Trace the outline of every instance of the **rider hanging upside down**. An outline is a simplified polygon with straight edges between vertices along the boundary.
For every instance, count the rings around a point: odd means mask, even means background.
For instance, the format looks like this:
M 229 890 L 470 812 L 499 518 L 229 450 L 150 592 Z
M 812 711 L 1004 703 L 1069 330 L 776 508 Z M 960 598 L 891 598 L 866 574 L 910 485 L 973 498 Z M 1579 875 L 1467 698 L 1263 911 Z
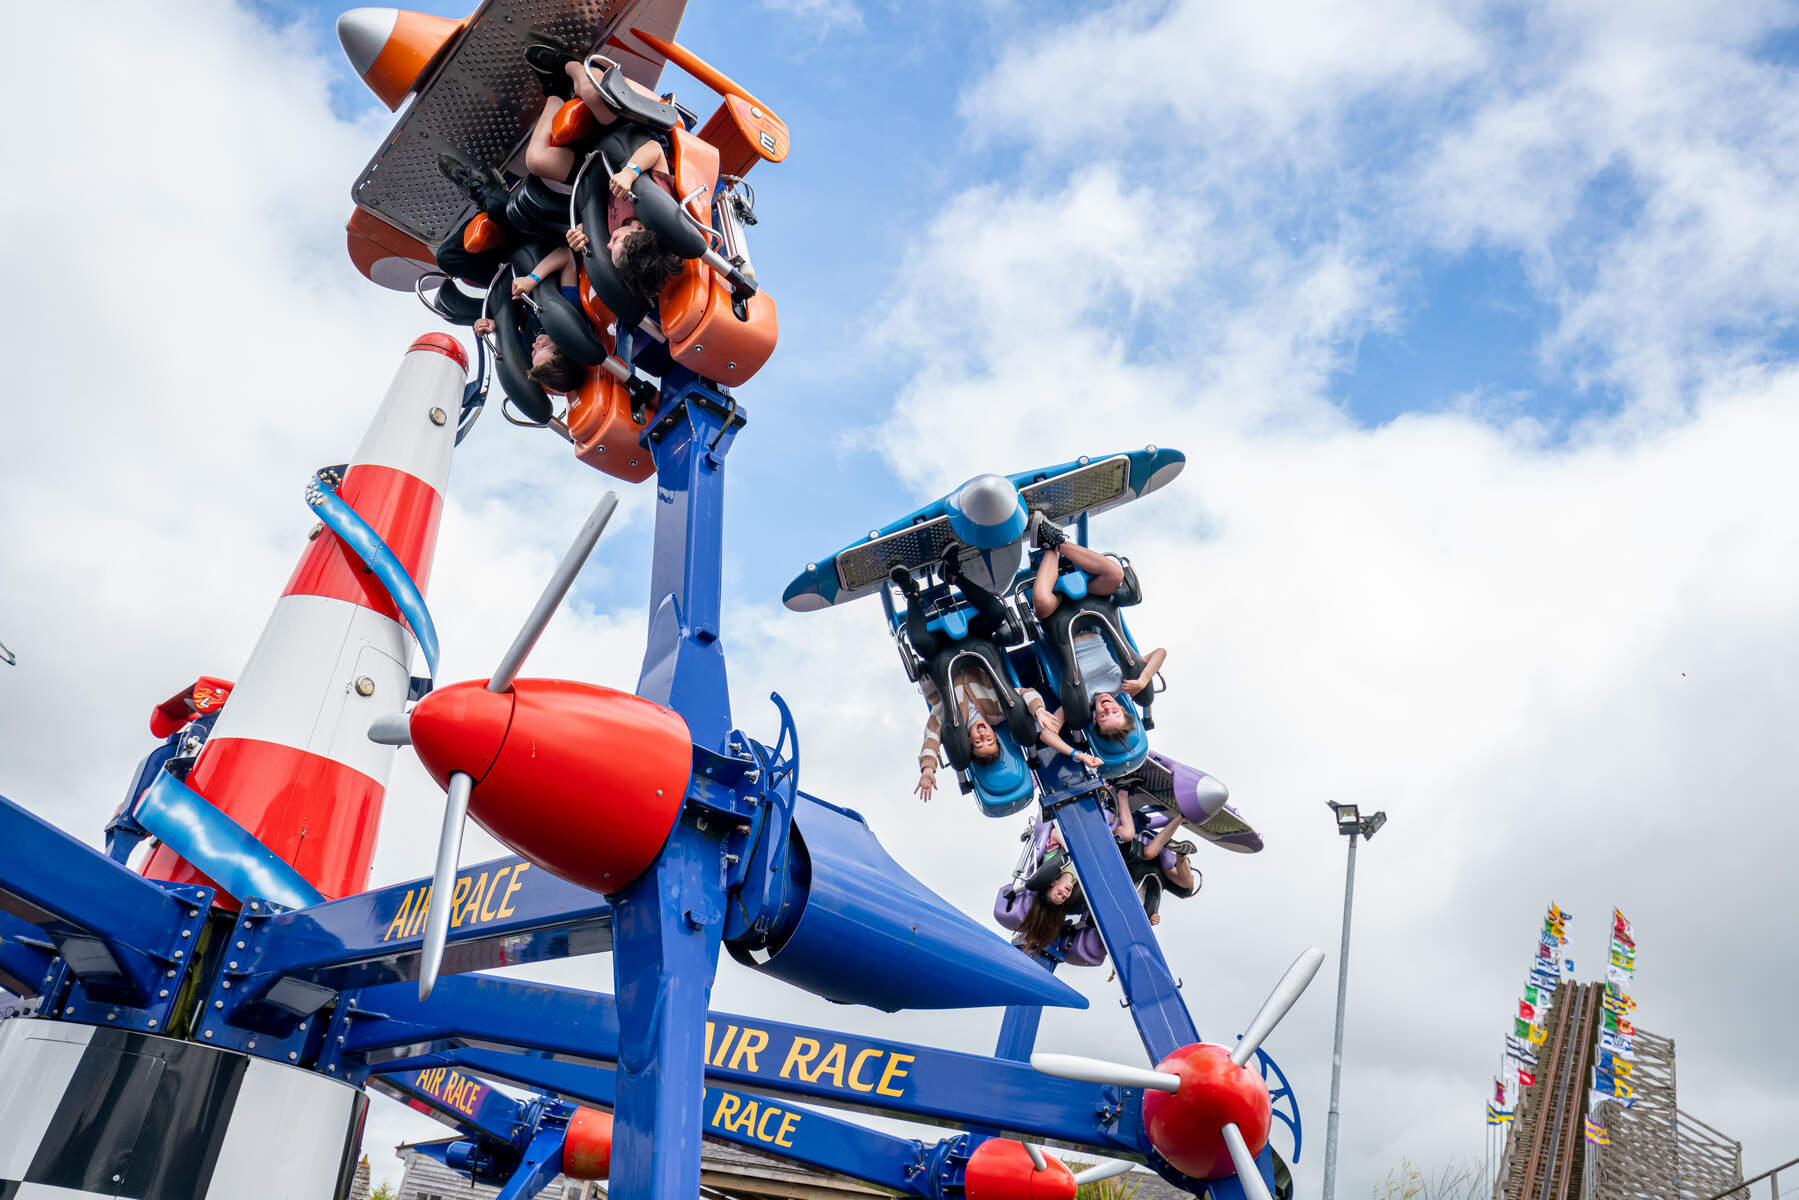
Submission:
M 570 195 L 585 154 L 553 140 L 557 115 L 571 97 L 579 97 L 602 132 L 596 147 L 613 169 L 607 184 L 611 197 L 607 215 L 607 246 L 611 261 L 626 286 L 646 302 L 654 302 L 669 278 L 680 271 L 683 260 L 638 219 L 630 189 L 640 176 L 647 175 L 677 200 L 664 143 L 666 135 L 649 126 L 626 118 L 593 87 L 583 63 L 553 47 L 538 44 L 527 48 L 526 57 L 545 85 L 546 99 L 526 148 L 526 168 L 559 195 Z M 585 252 L 591 238 L 579 222 L 567 232 L 568 244 L 577 253 Z M 620 74 L 618 80 L 652 105 L 662 104 L 653 93 Z
M 1093 728 L 1106 737 L 1120 737 L 1136 725 L 1133 716 L 1116 700 L 1119 695 L 1136 697 L 1148 690 L 1166 658 L 1166 650 L 1158 647 L 1142 658 L 1138 671 L 1128 679 L 1105 635 L 1085 623 L 1072 630 L 1072 646 L 1091 707 Z M 1115 559 L 1073 541 L 1040 512 L 1032 512 L 1028 533 L 1043 551 L 1033 585 L 1032 604 L 1037 617 L 1045 623 L 1065 602 L 1055 589 L 1063 557 L 1087 576 L 1086 594 L 1095 597 L 1111 597 L 1125 580 L 1124 567 Z
M 1172 862 L 1159 867 L 1167 886 L 1182 896 L 1192 896 L 1198 889 L 1198 880 L 1186 857 L 1195 849 L 1193 842 L 1172 840 L 1185 821 L 1175 795 L 1173 774 L 1152 757 L 1130 773 L 1112 781 L 1118 818 L 1113 831 L 1136 877 L 1139 863 L 1147 870 L 1156 870 L 1165 850 L 1174 850 Z M 1135 811 L 1140 811 L 1153 823 L 1164 815 L 1167 819 L 1158 829 L 1139 830 Z
M 531 366 L 526 377 L 548 391 L 569 394 L 580 388 L 587 376 L 586 369 L 569 358 L 541 328 L 533 317 L 527 312 L 523 319 L 528 334 L 533 327 L 537 330 L 530 343 Z M 544 280 L 555 274 L 558 288 L 567 299 L 578 308 L 580 303 L 574 257 L 567 248 L 559 248 L 540 261 L 530 274 L 512 279 L 512 294 L 515 299 L 524 299 Z M 482 317 L 474 323 L 473 330 L 479 336 L 491 335 L 496 329 L 493 318 Z
M 995 725 L 1008 722 L 1008 715 L 986 659 L 970 654 L 957 654 L 959 644 L 968 639 L 1009 640 L 1011 622 L 1002 600 L 961 573 L 959 547 L 953 546 L 945 553 L 943 579 L 956 587 L 975 609 L 965 639 L 954 639 L 931 630 L 917 582 L 905 567 L 895 567 L 890 576 L 906 595 L 906 631 L 914 652 L 929 663 L 945 653 L 957 655 L 951 668 L 950 687 L 959 708 L 967 713 L 969 756 L 976 763 L 992 763 L 1003 753 Z M 927 802 L 935 788 L 945 712 L 944 699 L 929 670 L 921 675 L 921 687 L 930 709 L 919 759 L 921 774 L 915 791 Z M 1063 720 L 1048 711 L 1039 693 L 1026 687 L 1015 691 L 1034 724 L 1031 739 L 1095 768 L 1102 764 L 1098 757 L 1076 751 L 1058 736 Z

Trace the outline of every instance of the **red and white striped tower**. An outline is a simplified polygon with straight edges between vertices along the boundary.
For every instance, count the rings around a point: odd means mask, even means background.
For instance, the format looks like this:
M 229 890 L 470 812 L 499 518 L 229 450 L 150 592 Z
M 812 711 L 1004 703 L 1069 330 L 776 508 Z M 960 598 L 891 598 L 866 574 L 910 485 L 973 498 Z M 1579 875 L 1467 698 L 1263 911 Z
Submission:
M 384 588 L 333 532 L 316 528 L 193 769 L 187 783 L 291 865 L 330 900 L 365 889 L 374 852 L 386 781 L 395 750 L 370 741 L 366 733 L 374 717 L 403 710 L 410 676 L 411 640 Z M 467 369 L 466 353 L 448 333 L 428 333 L 411 344 L 337 491 L 341 499 L 358 512 L 390 547 L 423 593 L 428 580 Z M 149 878 L 209 885 L 213 882 L 167 847 L 157 845 L 142 871 Z

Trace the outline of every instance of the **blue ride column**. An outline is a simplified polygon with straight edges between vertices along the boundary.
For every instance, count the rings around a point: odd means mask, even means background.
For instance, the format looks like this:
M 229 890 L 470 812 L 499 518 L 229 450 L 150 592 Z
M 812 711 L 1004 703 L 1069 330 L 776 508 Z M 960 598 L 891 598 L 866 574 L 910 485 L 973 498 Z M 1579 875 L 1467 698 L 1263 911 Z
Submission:
M 1099 803 L 1103 787 L 1069 758 L 1058 756 L 1040 772 L 1046 814 L 1053 816 L 1076 869 L 1086 900 L 1112 958 L 1133 1019 L 1151 1060 L 1158 1062 L 1175 1049 L 1201 1040 L 1141 905 L 1108 820 Z
M 610 1192 L 621 1200 L 690 1200 L 699 1194 L 702 1111 L 705 1092 L 704 1031 L 724 915 L 724 838 L 731 824 L 690 797 L 687 807 L 655 864 L 614 897 L 613 949 L 620 1035 Z M 732 727 L 724 651 L 720 641 L 724 459 L 742 419 L 733 400 L 682 372 L 664 379 L 660 415 L 648 435 L 657 467 L 657 498 L 648 641 L 637 692 L 682 714 L 694 739 L 696 763 L 725 754 Z

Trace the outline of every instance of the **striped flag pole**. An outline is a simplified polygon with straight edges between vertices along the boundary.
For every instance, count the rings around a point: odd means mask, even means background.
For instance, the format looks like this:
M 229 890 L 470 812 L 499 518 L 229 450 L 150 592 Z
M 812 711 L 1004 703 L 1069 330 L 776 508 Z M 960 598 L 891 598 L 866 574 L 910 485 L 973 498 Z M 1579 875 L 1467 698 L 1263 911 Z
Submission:
M 367 730 L 374 717 L 402 711 L 409 691 L 411 646 L 407 629 L 386 589 L 335 533 L 317 525 L 186 782 L 330 899 L 365 890 L 394 748 L 369 741 Z M 462 345 L 446 333 L 427 333 L 412 343 L 344 475 L 336 495 L 364 518 L 422 591 L 429 576 L 468 364 Z M 148 878 L 212 886 L 214 882 L 166 845 L 157 845 L 142 868 Z M 220 906 L 235 909 L 235 899 L 220 893 Z

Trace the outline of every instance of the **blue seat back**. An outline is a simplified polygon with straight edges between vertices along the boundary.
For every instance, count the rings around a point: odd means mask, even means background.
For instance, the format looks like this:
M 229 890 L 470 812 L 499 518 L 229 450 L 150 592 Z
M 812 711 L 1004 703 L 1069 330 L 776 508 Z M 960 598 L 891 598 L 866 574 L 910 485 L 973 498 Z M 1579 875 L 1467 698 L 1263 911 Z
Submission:
M 973 609 L 958 607 L 928 619 L 925 628 L 944 634 L 953 641 L 959 641 L 967 636 L 969 625 L 969 614 Z
M 1121 740 L 1104 736 L 1093 726 L 1086 731 L 1092 753 L 1102 759 L 1101 774 L 1110 779 L 1129 773 L 1141 766 L 1148 756 L 1149 747 L 1141 712 L 1130 696 L 1119 694 L 1115 697 L 1119 703 L 1134 719 L 1134 725 Z
M 1079 600 L 1086 596 L 1088 579 L 1085 573 L 1077 569 L 1064 573 L 1058 578 L 1054 589 L 1073 600 Z

